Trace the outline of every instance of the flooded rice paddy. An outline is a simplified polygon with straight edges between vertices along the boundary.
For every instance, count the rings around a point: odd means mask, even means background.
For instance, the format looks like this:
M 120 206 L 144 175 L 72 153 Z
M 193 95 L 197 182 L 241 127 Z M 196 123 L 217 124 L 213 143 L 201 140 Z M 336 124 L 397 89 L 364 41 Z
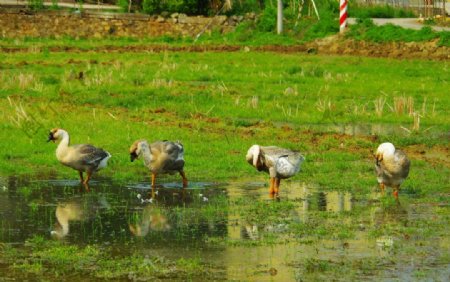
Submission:
M 274 281 L 343 280 L 421 280 L 425 278 L 447 282 L 450 274 L 449 255 L 450 241 L 439 226 L 448 222 L 448 213 L 435 213 L 436 206 L 409 204 L 414 195 L 402 194 L 400 203 L 396 203 L 387 196 L 382 198 L 375 187 L 370 194 L 357 194 L 329 189 L 317 189 L 299 181 L 287 181 L 283 183 L 280 200 L 271 200 L 268 196 L 268 189 L 265 182 L 242 181 L 226 183 L 204 182 L 191 183 L 189 188 L 182 190 L 178 183 L 166 183 L 156 189 L 152 197 L 148 183 L 122 184 L 92 181 L 89 193 L 75 180 L 23 180 L 12 177 L 0 181 L 0 245 L 26 249 L 27 240 L 38 237 L 68 245 L 83 246 L 95 245 L 108 248 L 117 256 L 137 254 L 143 257 L 157 257 L 175 261 L 182 259 L 198 260 L 211 274 L 208 279 L 194 276 L 193 280 Z M 0 276 L 9 277 L 10 267 L 0 260 Z M 152 280 L 151 277 L 128 277 L 123 280 Z

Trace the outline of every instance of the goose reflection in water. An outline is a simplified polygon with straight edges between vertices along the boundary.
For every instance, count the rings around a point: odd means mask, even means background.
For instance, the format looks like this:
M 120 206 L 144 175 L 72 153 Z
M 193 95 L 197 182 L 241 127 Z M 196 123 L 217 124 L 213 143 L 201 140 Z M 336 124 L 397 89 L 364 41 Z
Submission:
M 89 219 L 94 217 L 97 211 L 101 208 L 108 208 L 110 207 L 105 198 L 96 199 L 90 196 L 84 196 L 82 197 L 77 197 L 70 200 L 59 203 L 56 208 L 55 214 L 56 218 L 56 222 L 54 228 L 51 232 L 52 236 L 57 239 L 62 239 L 69 235 L 70 229 L 70 222 L 77 221 L 81 222 Z
M 77 200 L 72 201 L 58 204 L 57 208 L 55 213 L 57 221 L 54 230 L 51 231 L 51 235 L 57 238 L 57 239 L 61 239 L 65 237 L 69 234 L 69 225 L 70 221 L 82 221 L 86 219 L 86 215 L 87 213 L 83 207 L 81 201 Z
M 150 230 L 157 231 L 166 231 L 170 230 L 171 226 L 168 222 L 167 217 L 163 214 L 163 210 L 150 204 L 144 207 L 141 214 L 140 220 L 135 224 L 129 224 L 129 229 L 132 234 L 139 237 L 143 237 L 147 235 Z

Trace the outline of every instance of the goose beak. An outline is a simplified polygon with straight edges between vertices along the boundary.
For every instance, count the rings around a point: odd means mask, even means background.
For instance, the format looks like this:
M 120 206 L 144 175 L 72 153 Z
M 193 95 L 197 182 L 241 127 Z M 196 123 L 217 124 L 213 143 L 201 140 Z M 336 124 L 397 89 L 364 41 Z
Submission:
M 131 152 L 133 153 L 130 153 L 130 161 L 132 162 L 136 159 L 137 159 L 138 156 L 137 155 L 135 152 Z
M 379 166 L 380 166 L 383 159 L 383 155 L 381 154 L 376 154 L 375 157 L 376 161 L 376 165 Z
M 55 141 L 55 139 L 52 132 L 50 132 L 48 136 L 48 138 L 47 142 L 54 141 Z

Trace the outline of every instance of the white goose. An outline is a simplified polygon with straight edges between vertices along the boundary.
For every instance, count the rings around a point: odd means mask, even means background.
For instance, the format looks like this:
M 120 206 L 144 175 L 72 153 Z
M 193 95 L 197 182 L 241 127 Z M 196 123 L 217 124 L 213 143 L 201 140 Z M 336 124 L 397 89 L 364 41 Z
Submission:
M 153 189 L 155 186 L 156 178 L 158 174 L 173 174 L 177 172 L 182 176 L 183 188 L 188 187 L 188 181 L 184 172 L 184 150 L 183 145 L 179 142 L 173 142 L 165 140 L 163 141 L 157 141 L 149 145 L 146 140 L 136 140 L 129 149 L 131 162 L 140 157 L 141 156 L 143 157 L 145 166 L 147 166 L 151 172 L 151 184 Z
M 56 158 L 64 165 L 73 168 L 79 172 L 80 180 L 83 184 L 88 185 L 90 179 L 93 173 L 107 166 L 107 162 L 111 155 L 106 151 L 88 144 L 82 144 L 70 146 L 70 138 L 68 132 L 62 129 L 56 128 L 50 131 L 48 138 L 48 142 L 51 141 L 55 142 L 59 141 L 59 144 L 56 150 Z M 86 172 L 87 176 L 85 180 L 83 177 L 83 172 Z
M 396 149 L 392 143 L 382 143 L 377 149 L 375 156 L 376 160 L 375 166 L 377 177 L 378 182 L 383 193 L 386 186 L 393 187 L 394 191 L 393 193 L 395 198 L 398 199 L 398 191 L 401 185 L 407 177 L 409 173 L 410 165 L 410 161 L 407 156 L 403 151 Z
M 291 150 L 273 146 L 266 146 L 252 145 L 248 151 L 246 157 L 247 162 L 259 171 L 264 171 L 269 173 L 270 179 L 269 192 L 271 196 L 279 194 L 279 188 L 281 179 L 289 178 L 295 175 L 300 169 L 300 167 L 305 158 L 299 153 Z

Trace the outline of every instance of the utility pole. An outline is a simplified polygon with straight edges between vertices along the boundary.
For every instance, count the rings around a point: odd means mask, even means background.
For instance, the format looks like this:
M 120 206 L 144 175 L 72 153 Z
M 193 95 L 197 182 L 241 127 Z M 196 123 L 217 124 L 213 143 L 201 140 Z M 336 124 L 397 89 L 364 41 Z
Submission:
M 277 34 L 281 34 L 283 31 L 283 5 L 282 0 L 277 0 Z

